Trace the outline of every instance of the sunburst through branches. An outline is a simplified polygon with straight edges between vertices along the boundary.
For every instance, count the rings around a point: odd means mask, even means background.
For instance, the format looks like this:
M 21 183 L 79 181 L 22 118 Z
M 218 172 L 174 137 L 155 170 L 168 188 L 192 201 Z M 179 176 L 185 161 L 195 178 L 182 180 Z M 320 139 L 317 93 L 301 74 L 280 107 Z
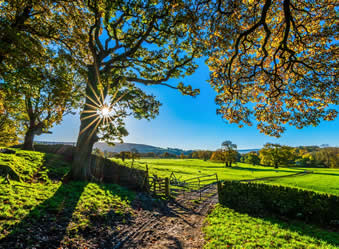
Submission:
M 116 94 L 114 94 L 110 100 L 105 97 L 103 92 L 101 89 L 99 96 L 92 86 L 89 86 L 92 93 L 94 97 L 92 97 L 87 94 L 86 97 L 92 103 L 86 103 L 87 108 L 82 112 L 87 115 L 82 115 L 81 119 L 82 121 L 88 119 L 94 119 L 89 123 L 85 127 L 81 129 L 80 134 L 84 133 L 88 129 L 93 126 L 92 131 L 88 138 L 89 140 L 93 136 L 94 132 L 96 132 L 100 125 L 105 126 L 112 124 L 114 121 L 114 113 L 116 112 L 114 106 L 120 101 L 123 96 L 115 100 Z

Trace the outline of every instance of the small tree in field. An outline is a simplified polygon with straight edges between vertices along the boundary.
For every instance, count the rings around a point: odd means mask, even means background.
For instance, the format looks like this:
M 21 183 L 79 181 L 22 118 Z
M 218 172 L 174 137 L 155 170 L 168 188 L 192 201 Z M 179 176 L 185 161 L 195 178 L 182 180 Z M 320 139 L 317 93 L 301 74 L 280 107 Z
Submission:
M 260 159 L 256 152 L 250 152 L 245 155 L 244 156 L 245 159 L 244 160 L 245 163 L 247 163 L 251 164 L 255 166 L 255 165 L 259 165 L 260 163 Z
M 261 160 L 261 164 L 266 165 L 275 166 L 273 167 L 277 168 L 280 166 L 287 166 L 291 164 L 292 163 L 294 164 L 295 159 L 294 148 L 287 146 L 276 144 L 275 144 L 268 143 L 264 145 L 264 148 L 259 151 L 259 156 Z
M 237 150 L 237 145 L 232 143 L 231 141 L 227 140 L 223 142 L 222 145 L 224 153 L 225 167 L 232 167 L 232 162 L 236 162 L 237 157 L 237 153 L 236 148 Z
M 130 153 L 131 159 L 132 159 L 131 166 L 133 167 L 135 159 L 140 159 L 140 155 L 137 149 L 133 148 Z

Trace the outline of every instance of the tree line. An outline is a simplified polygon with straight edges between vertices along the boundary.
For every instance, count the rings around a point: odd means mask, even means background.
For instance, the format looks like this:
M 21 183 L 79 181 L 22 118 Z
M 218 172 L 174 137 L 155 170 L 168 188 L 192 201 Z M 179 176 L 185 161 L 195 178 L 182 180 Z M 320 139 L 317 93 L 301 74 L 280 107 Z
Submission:
M 183 154 L 178 155 L 166 152 L 162 153 L 146 152 L 148 153 L 140 153 L 136 150 L 130 151 L 122 151 L 118 153 L 105 151 L 103 152 L 98 149 L 93 150 L 95 154 L 109 158 L 120 158 L 123 162 L 126 159 L 131 159 L 133 160 L 143 158 L 186 159 L 198 159 L 206 161 L 209 160 L 215 162 L 224 163 L 226 167 L 232 167 L 232 163 L 242 162 L 254 165 L 271 166 L 276 168 L 281 167 L 314 167 L 339 168 L 339 147 L 319 146 L 303 146 L 293 147 L 284 145 L 267 143 L 261 150 L 249 152 L 245 154 L 240 154 L 238 151 L 234 150 L 229 151 L 222 148 L 215 151 L 207 150 L 199 150 L 188 153 L 187 155 Z

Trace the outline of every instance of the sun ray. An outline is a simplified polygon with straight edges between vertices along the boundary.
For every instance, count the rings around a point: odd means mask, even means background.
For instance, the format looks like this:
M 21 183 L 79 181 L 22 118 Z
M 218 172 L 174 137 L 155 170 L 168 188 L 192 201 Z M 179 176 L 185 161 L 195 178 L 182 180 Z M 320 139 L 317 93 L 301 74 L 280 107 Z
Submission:
M 98 121 L 93 129 L 87 138 L 86 141 L 89 141 L 92 137 L 94 133 L 95 131 L 96 133 L 96 130 L 100 123 L 102 119 L 101 117 L 99 121 Z
M 81 112 L 83 113 L 97 113 L 97 110 L 85 110 L 83 111 Z
M 103 125 L 105 126 L 107 123 L 107 117 L 105 115 L 103 118 Z
M 103 90 L 100 90 L 101 102 L 104 103 L 105 99 L 103 92 Z
M 113 101 L 112 104 L 113 105 L 114 105 L 119 102 L 122 98 L 126 96 L 128 92 L 126 91 L 125 93 L 121 95 L 118 99 Z
M 114 100 L 116 97 L 119 91 L 119 89 L 117 89 L 114 93 L 111 99 Z
M 91 104 L 87 103 L 84 104 L 86 105 L 93 108 L 94 110 L 98 110 L 100 107 L 99 106 L 95 106 Z
M 92 121 L 90 121 L 92 122 L 88 124 L 85 128 L 80 131 L 80 135 L 81 134 L 87 130 L 91 125 L 99 119 L 100 119 L 100 116 L 98 116 Z
M 102 104 L 104 100 L 101 101 L 101 100 L 98 96 L 96 92 L 90 83 L 89 86 L 94 95 L 97 100 L 99 104 L 99 107 L 101 103 Z
M 85 120 L 93 117 L 98 115 L 99 114 L 95 113 L 94 114 L 81 118 L 81 120 Z
M 91 96 L 86 95 L 86 99 L 87 98 L 93 103 L 96 105 L 98 106 L 96 107 L 99 107 L 103 104 L 101 102 L 97 102 L 90 97 Z
M 113 121 L 111 116 L 109 116 L 107 117 L 110 122 L 110 123 L 114 123 L 114 121 Z

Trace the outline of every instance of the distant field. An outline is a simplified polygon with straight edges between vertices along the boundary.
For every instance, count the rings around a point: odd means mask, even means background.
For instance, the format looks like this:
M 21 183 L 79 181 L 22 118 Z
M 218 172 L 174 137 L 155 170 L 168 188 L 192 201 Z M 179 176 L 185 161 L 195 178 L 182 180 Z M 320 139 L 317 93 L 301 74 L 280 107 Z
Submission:
M 231 168 L 225 168 L 223 164 L 200 160 L 198 159 L 140 159 L 135 162 L 135 167 L 139 167 L 143 169 L 148 165 L 150 173 L 165 177 L 170 175 L 173 171 L 177 178 L 184 180 L 193 177 L 217 173 L 220 180 L 231 180 L 254 179 L 266 177 L 291 175 L 306 170 L 315 172 L 308 175 L 279 178 L 263 181 L 270 184 L 278 184 L 302 188 L 339 195 L 339 169 L 299 168 L 283 168 L 275 169 L 271 167 L 255 166 L 243 163 L 238 163 Z M 126 161 L 127 166 L 131 164 L 131 161 Z

